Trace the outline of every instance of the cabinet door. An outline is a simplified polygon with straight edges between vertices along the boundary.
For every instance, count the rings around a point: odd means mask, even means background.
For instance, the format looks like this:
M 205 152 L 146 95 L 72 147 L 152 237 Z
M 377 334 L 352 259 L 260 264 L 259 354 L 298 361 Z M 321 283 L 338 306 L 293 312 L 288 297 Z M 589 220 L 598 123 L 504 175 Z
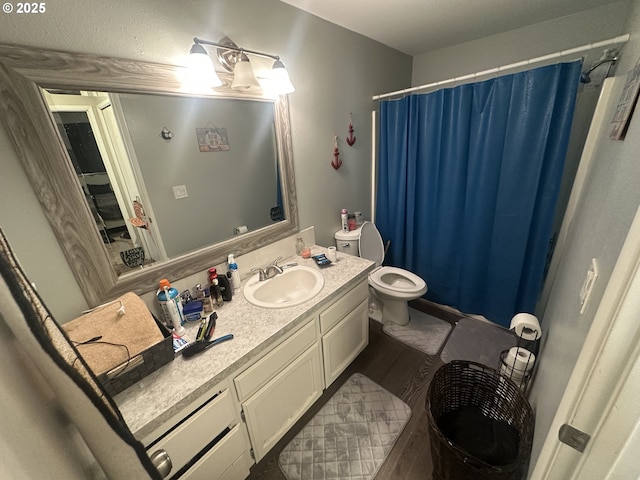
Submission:
M 275 444 L 322 394 L 323 384 L 320 345 L 316 343 L 308 349 L 245 402 L 242 405 L 254 452 L 256 462 L 260 461 L 264 456 Z
M 328 332 L 322 339 L 324 366 L 325 383 L 327 387 L 336 379 L 366 346 L 368 343 L 369 328 L 368 319 L 368 300 L 364 300 L 348 315 Z
M 312 345 L 317 343 L 316 322 L 310 319 L 307 324 L 294 333 L 262 358 L 257 361 L 234 379 L 239 401 L 242 402 L 247 399 L 265 385 L 275 376 L 290 364 L 303 353 Z

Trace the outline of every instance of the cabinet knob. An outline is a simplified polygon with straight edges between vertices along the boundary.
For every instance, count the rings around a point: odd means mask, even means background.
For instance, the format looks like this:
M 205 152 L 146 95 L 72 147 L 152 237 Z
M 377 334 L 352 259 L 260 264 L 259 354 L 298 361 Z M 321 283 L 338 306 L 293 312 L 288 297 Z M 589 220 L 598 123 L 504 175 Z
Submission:
M 169 474 L 172 468 L 172 463 L 169 454 L 163 449 L 154 452 L 149 456 L 153 464 L 157 469 L 164 479 Z

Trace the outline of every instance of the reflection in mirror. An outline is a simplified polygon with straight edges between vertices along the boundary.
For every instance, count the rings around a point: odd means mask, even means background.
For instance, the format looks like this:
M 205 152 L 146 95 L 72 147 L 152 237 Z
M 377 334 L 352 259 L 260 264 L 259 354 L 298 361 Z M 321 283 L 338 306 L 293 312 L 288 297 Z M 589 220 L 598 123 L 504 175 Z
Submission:
M 89 117 L 85 111 L 54 111 L 53 116 L 77 175 L 87 204 L 91 212 L 102 239 L 109 253 L 110 259 L 114 268 L 118 274 L 125 272 L 125 258 L 130 258 L 139 241 L 134 230 L 133 236 L 129 231 L 128 227 L 129 223 L 117 200 L 113 181 L 109 176 L 106 169 L 104 160 L 100 152 Z M 152 262 L 153 258 L 149 253 L 149 249 L 140 248 L 140 264 Z M 120 252 L 125 252 L 121 258 Z
M 231 75 L 222 75 L 223 86 L 194 93 L 183 83 L 185 68 L 42 49 L 0 44 L 0 119 L 89 306 L 95 306 L 128 291 L 142 294 L 156 290 L 160 278 L 180 279 L 206 270 L 209 266 L 223 263 L 229 253 L 241 255 L 298 232 L 298 220 L 287 96 L 269 97 L 267 93 L 237 92 L 230 88 Z M 136 269 L 116 270 L 107 247 L 110 241 L 129 236 L 125 258 Z M 48 108 L 46 93 L 92 92 L 85 95 L 66 95 L 71 105 Z M 164 116 L 142 101 L 160 96 L 165 104 L 179 104 L 176 111 Z M 79 157 L 98 148 L 103 166 L 96 161 L 83 166 Z M 78 146 L 71 146 L 72 137 L 82 137 L 87 133 L 86 118 L 95 140 L 81 139 Z M 103 126 L 93 127 L 96 108 L 108 119 Z M 258 110 L 256 120 L 242 120 L 239 111 Z M 91 107 L 78 108 L 71 99 L 92 100 Z M 233 236 L 233 229 L 247 225 L 247 232 Z M 179 244 L 181 240 L 194 238 L 202 234 L 195 242 Z M 212 100 L 230 102 L 225 105 L 209 105 Z M 137 247 L 144 251 L 144 260 L 134 252 Z M 207 106 L 195 113 L 202 99 Z M 141 231 L 143 221 L 149 221 L 149 228 Z M 114 133 L 120 133 L 121 142 L 114 141 Z M 245 177 L 256 170 L 260 172 L 256 177 Z M 134 179 L 129 185 L 119 177 Z M 248 198 L 258 198 L 249 204 L 242 201 Z M 193 223 L 169 223 L 187 220 Z
M 174 258 L 240 234 L 259 229 L 283 219 L 279 185 L 274 102 L 237 99 L 219 99 L 176 96 L 52 90 L 43 92 L 66 148 L 114 269 L 118 275 L 139 267 Z

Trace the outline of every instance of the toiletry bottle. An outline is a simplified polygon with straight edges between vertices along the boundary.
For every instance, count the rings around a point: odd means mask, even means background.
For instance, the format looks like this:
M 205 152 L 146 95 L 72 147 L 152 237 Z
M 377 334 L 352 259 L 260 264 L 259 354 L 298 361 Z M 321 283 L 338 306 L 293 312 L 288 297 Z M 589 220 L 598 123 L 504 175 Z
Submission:
M 233 290 L 231 284 L 231 280 L 226 274 L 222 274 L 217 277 L 218 283 L 223 301 L 227 302 L 232 300 Z
M 172 327 L 175 331 L 175 333 L 181 336 L 185 333 L 185 328 L 182 326 L 184 322 L 179 294 L 178 290 L 172 287 L 170 283 L 167 279 L 162 279 L 159 284 L 159 288 L 156 295 L 161 307 L 162 313 L 166 324 Z
M 222 293 L 220 289 L 217 272 L 216 268 L 209 268 L 210 293 L 211 297 L 214 302 L 218 307 L 223 305 Z
M 295 248 L 297 256 L 298 255 L 302 255 L 302 252 L 305 247 L 305 244 L 301 237 L 298 237 L 296 240 Z
M 214 310 L 214 303 L 210 294 L 210 288 L 205 288 L 204 290 L 203 305 L 204 314 L 207 315 L 213 312 Z
M 238 266 L 234 258 L 234 254 L 228 254 L 228 271 L 232 275 L 230 276 L 232 288 L 235 293 L 241 286 L 241 281 Z
M 354 214 L 348 214 L 348 227 L 349 231 L 351 231 L 356 229 L 356 219 Z
M 342 232 L 347 233 L 349 232 L 348 219 L 348 213 L 346 209 L 342 209 L 341 212 L 341 224 Z

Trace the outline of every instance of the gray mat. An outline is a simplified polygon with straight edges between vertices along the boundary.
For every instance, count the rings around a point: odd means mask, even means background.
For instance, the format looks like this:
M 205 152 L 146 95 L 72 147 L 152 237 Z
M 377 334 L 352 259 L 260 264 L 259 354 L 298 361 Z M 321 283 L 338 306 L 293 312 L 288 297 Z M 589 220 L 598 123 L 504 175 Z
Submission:
M 374 477 L 402 431 L 411 414 L 410 408 L 402 401 L 363 375 L 356 373 L 349 378 L 322 408 L 291 441 L 280 454 L 278 461 L 280 468 L 288 480 L 306 480 L 335 479 L 368 480 Z
M 453 327 L 450 323 L 423 312 L 410 308 L 409 307 L 410 321 L 407 325 L 402 326 L 394 324 L 385 324 L 382 331 L 392 337 L 429 355 L 435 355 L 439 352 L 441 347 Z
M 513 332 L 494 324 L 466 317 L 459 320 L 449 338 L 441 354 L 442 361 L 447 363 L 453 360 L 460 360 L 473 361 L 500 370 L 500 354 L 503 350 L 507 350 L 517 344 L 517 339 Z

